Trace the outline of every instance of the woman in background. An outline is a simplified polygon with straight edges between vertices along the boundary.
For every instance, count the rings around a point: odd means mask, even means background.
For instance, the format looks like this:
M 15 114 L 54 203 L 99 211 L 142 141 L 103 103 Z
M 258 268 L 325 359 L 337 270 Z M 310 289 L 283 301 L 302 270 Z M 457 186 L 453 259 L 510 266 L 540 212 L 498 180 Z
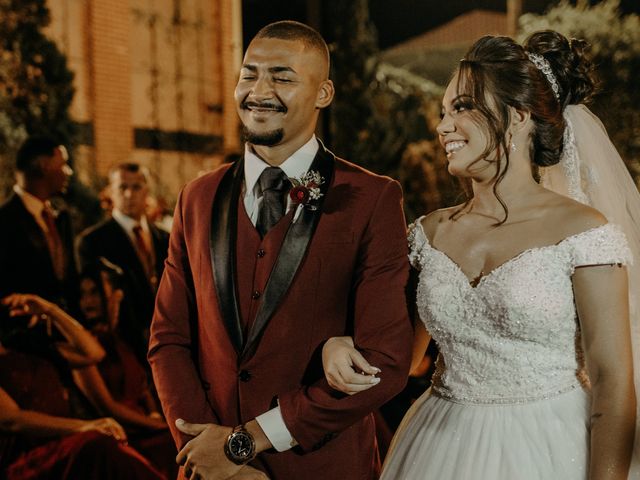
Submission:
M 0 346 L 0 468 L 9 480 L 23 480 L 53 478 L 64 480 L 94 479 L 115 480 L 125 478 L 151 480 L 166 478 L 126 442 L 127 436 L 122 426 L 112 418 L 83 419 L 78 417 L 78 405 L 71 379 L 70 368 L 93 365 L 104 357 L 104 351 L 91 334 L 59 307 L 35 295 L 14 294 L 2 299 L 2 304 L 9 308 L 10 319 L 16 322 L 13 326 L 3 326 L 10 344 Z M 16 341 L 20 337 L 26 341 Z M 15 341 L 16 346 L 9 345 Z
M 168 478 L 176 478 L 179 469 L 175 461 L 177 451 L 154 396 L 147 371 L 127 343 L 120 338 L 118 326 L 120 321 L 127 321 L 125 302 L 125 294 L 122 286 L 122 273 L 119 268 L 102 258 L 99 263 L 81 274 L 79 302 L 84 324 L 95 335 L 105 352 L 104 358 L 95 365 L 74 369 L 73 374 L 75 382 L 99 413 L 110 415 L 123 424 L 128 435 L 129 443 L 144 455 Z

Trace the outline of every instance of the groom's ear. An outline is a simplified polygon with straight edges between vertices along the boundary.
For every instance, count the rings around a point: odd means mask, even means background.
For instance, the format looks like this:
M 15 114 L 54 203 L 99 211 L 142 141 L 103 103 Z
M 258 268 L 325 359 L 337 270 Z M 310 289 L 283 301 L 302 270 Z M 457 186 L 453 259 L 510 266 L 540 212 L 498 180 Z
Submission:
M 316 108 L 322 109 L 328 106 L 332 102 L 335 92 L 333 82 L 328 79 L 321 83 L 317 96 L 316 101 Z
M 518 109 L 514 107 L 509 107 L 509 112 L 510 122 L 509 129 L 514 135 L 519 133 L 523 131 L 527 131 L 532 127 L 531 112 L 526 110 Z

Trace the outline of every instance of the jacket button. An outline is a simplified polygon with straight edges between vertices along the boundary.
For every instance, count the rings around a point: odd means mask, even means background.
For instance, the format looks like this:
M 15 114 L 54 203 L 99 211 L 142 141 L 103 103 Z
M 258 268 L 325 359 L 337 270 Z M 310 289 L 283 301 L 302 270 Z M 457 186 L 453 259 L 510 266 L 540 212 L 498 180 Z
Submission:
M 259 249 L 257 253 L 257 256 L 260 258 L 264 257 L 266 253 L 265 250 L 261 249 Z
M 261 293 L 257 290 L 252 293 L 251 298 L 255 300 L 256 299 L 258 299 L 261 295 Z
M 241 381 L 243 382 L 247 382 L 251 379 L 251 375 L 249 371 L 243 369 L 243 370 L 240 371 L 238 376 Z

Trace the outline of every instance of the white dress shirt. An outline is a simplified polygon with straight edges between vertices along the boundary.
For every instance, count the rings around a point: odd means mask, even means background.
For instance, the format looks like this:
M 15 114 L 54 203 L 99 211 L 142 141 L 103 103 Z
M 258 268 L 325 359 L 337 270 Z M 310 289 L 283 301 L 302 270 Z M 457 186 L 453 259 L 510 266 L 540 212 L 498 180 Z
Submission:
M 251 221 L 255 227 L 257 221 L 262 198 L 262 193 L 258 184 L 258 180 L 262 172 L 270 165 L 256 155 L 250 145 L 245 144 L 244 171 L 245 180 L 243 198 L 246 211 Z M 256 417 L 257 422 L 275 449 L 280 452 L 288 450 L 297 444 L 288 429 L 283 419 L 279 405 L 269 411 Z M 310 140 L 288 158 L 279 166 L 288 177 L 300 178 L 308 171 L 319 148 L 315 135 L 313 135 Z M 296 221 L 301 211 L 302 205 L 299 205 L 292 221 Z M 293 206 L 291 199 L 287 196 L 287 213 Z

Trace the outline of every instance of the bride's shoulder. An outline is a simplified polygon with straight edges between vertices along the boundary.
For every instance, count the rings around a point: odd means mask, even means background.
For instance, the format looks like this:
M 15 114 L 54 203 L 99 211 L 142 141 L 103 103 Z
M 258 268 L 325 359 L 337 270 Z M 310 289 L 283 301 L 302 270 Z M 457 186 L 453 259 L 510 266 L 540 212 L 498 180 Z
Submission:
M 603 225 L 607 223 L 607 219 L 601 212 L 596 209 L 577 201 L 559 194 L 555 194 L 556 196 L 554 203 L 551 207 L 553 223 L 559 227 L 559 230 L 563 230 L 566 236 L 572 235 L 592 229 Z
M 561 238 L 556 244 L 561 244 L 572 252 L 572 268 L 591 265 L 620 264 L 627 265 L 633 263 L 633 256 L 622 228 L 614 223 L 609 223 L 604 215 L 596 209 L 570 199 L 565 199 L 555 215 L 553 227 L 558 227 L 558 232 L 562 232 Z
M 451 218 L 462 206 L 453 206 L 455 207 L 442 208 L 431 212 L 419 218 L 415 223 L 419 223 L 426 237 L 430 241 L 433 239 L 439 227 L 444 223 L 450 220 Z
M 565 225 L 570 229 L 578 232 L 601 226 L 607 223 L 607 219 L 599 210 L 569 198 L 564 197 L 560 201 L 562 207 L 557 209 L 558 221 Z
M 423 262 L 423 255 L 426 248 L 430 245 L 439 226 L 442 222 L 448 219 L 454 213 L 454 209 L 443 208 L 432 212 L 416 219 L 408 228 L 409 258 L 412 266 L 418 270 L 422 270 Z

